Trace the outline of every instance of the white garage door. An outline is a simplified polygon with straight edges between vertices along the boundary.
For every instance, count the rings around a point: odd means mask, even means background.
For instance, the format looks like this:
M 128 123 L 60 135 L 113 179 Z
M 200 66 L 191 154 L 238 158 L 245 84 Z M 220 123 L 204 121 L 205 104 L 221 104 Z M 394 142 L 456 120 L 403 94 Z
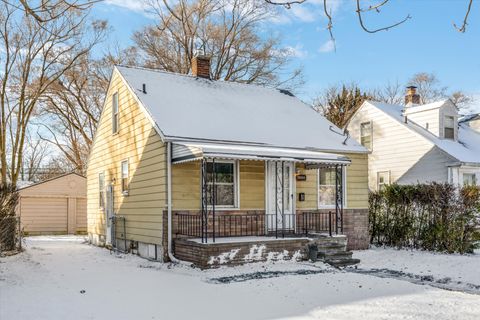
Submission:
M 52 234 L 67 233 L 68 200 L 65 198 L 34 198 L 22 197 L 21 202 L 21 223 L 24 229 L 24 231 L 33 234 Z

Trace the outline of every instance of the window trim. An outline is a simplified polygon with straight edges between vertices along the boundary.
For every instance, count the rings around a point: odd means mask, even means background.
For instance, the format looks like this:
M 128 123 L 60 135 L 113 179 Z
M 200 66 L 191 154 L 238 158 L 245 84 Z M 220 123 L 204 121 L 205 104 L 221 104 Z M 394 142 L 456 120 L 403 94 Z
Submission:
M 234 174 L 234 204 L 232 205 L 215 205 L 215 208 L 224 209 L 240 209 L 240 171 L 239 166 L 240 168 L 239 161 L 237 160 L 219 159 L 215 159 L 215 163 L 229 163 L 234 165 L 234 170 L 233 168 Z M 200 205 L 201 203 L 201 198 L 202 182 L 200 178 L 200 180 Z M 208 204 L 207 208 L 212 208 L 213 206 Z M 201 165 L 200 167 L 200 176 L 201 174 Z M 206 162 L 213 162 L 210 160 Z
M 360 140 L 360 144 L 366 148 L 371 151 L 372 149 L 373 151 L 373 121 L 366 121 L 360 123 Z M 368 147 L 362 144 L 362 138 L 365 136 L 362 136 L 362 126 L 366 124 L 369 124 L 370 126 L 370 144 Z
M 120 172 L 120 180 L 122 195 L 127 196 L 129 195 L 129 180 L 128 182 L 130 175 L 129 160 L 127 159 L 121 161 Z M 126 175 L 127 182 L 126 189 L 124 189 L 123 178 L 124 180 L 123 173 L 123 164 L 126 163 L 127 169 L 127 177 Z
M 112 94 L 112 104 L 111 108 L 112 116 L 112 133 L 113 135 L 118 134 L 119 130 L 119 112 L 120 114 L 119 105 L 119 98 L 118 91 Z M 114 114 L 114 104 L 116 104 L 116 111 Z
M 101 210 L 105 210 L 105 205 L 106 197 L 105 199 L 106 193 L 105 177 L 105 173 L 106 172 L 102 171 L 98 173 L 98 182 L 99 194 L 98 192 L 99 198 L 99 203 L 98 201 L 99 209 Z M 103 192 L 101 189 L 100 179 L 102 176 L 103 188 Z M 101 201 L 102 197 L 103 199 L 103 201 Z M 102 203 L 103 202 L 103 205 Z
M 377 177 L 376 181 L 377 191 L 380 191 L 380 174 L 386 173 L 388 178 L 388 182 L 383 184 L 384 185 L 390 185 L 391 183 L 391 174 L 390 170 L 385 170 L 387 171 L 377 171 Z
M 317 173 L 316 187 L 317 193 L 316 191 L 317 203 L 317 209 L 332 209 L 336 208 L 335 203 L 332 205 L 321 205 L 320 202 L 319 191 L 320 193 L 320 170 L 322 169 L 318 168 L 320 169 L 316 169 Z M 343 205 L 343 209 L 347 209 L 347 170 L 346 166 L 342 166 L 343 173 L 342 174 L 342 178 L 343 200 L 342 198 Z
M 455 140 L 455 125 L 456 121 L 455 116 L 450 115 L 446 114 L 448 115 L 444 115 L 443 124 L 443 138 L 449 140 Z M 453 122 L 453 126 L 451 127 L 447 127 L 446 124 L 447 121 L 446 120 L 447 118 L 451 118 Z M 448 138 L 446 136 L 446 130 L 449 129 L 453 130 L 453 136 Z

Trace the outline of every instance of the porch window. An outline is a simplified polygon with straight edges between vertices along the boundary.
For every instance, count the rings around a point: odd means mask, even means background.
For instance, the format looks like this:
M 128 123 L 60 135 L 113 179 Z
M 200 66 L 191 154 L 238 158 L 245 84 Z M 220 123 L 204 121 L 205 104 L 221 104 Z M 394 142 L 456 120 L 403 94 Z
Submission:
M 207 162 L 207 195 L 208 205 L 213 205 L 213 186 L 215 186 L 215 205 L 223 207 L 235 207 L 236 203 L 236 183 L 237 179 L 236 174 L 236 162 L 219 162 L 215 161 L 215 163 L 211 162 Z
M 335 207 L 335 198 L 336 176 L 336 168 L 323 168 L 319 170 L 319 195 L 318 193 L 319 201 L 319 207 Z M 339 184 L 344 192 L 344 185 L 343 180 Z M 338 167 L 338 173 L 341 174 L 342 172 L 342 167 Z M 343 195 L 342 203 L 343 202 L 346 194 L 342 191 Z
M 119 124 L 119 110 L 118 97 L 118 93 L 114 93 L 112 97 L 112 133 L 114 134 L 118 132 Z
M 360 124 L 360 131 L 361 143 L 362 145 L 370 150 L 372 149 L 372 123 L 370 122 L 365 122 Z
M 454 135 L 455 119 L 453 116 L 446 116 L 444 122 L 444 138 L 447 139 L 453 140 L 455 139 Z
M 473 186 L 477 185 L 476 176 L 474 173 L 463 173 L 463 185 L 466 186 Z
M 121 180 L 122 194 L 124 195 L 128 195 L 129 189 L 128 191 L 129 184 L 128 186 L 129 171 L 128 160 L 126 160 L 121 162 Z
M 104 209 L 105 207 L 105 177 L 104 172 L 100 172 L 102 173 L 99 173 L 98 181 L 99 185 L 99 208 Z

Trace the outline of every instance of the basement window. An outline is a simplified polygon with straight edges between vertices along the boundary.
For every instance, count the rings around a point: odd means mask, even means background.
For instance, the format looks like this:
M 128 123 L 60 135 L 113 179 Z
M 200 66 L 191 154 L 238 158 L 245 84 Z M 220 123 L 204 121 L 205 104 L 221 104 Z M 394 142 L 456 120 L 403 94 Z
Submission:
M 361 144 L 365 147 L 370 150 L 372 149 L 372 123 L 370 122 L 365 122 L 360 124 L 360 130 Z
M 117 92 L 113 94 L 112 99 L 112 133 L 114 134 L 118 132 L 119 124 L 119 109 L 118 94 Z
M 444 138 L 447 139 L 453 140 L 455 139 L 454 132 L 455 122 L 455 118 L 452 116 L 446 116 L 444 122 Z

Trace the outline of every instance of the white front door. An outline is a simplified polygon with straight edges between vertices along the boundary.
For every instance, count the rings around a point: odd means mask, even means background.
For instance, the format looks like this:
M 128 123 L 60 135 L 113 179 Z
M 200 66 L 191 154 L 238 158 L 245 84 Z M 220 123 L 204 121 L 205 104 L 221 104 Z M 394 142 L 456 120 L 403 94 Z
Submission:
M 266 182 L 267 198 L 266 223 L 267 231 L 271 232 L 277 230 L 294 230 L 295 226 L 295 215 L 293 205 L 293 175 L 294 167 L 292 162 L 275 162 L 267 162 L 267 175 Z
M 106 201 L 105 205 L 106 221 L 106 245 L 111 245 L 112 243 L 112 225 L 113 223 L 112 218 L 114 214 L 114 198 L 113 185 L 109 184 L 106 188 Z

